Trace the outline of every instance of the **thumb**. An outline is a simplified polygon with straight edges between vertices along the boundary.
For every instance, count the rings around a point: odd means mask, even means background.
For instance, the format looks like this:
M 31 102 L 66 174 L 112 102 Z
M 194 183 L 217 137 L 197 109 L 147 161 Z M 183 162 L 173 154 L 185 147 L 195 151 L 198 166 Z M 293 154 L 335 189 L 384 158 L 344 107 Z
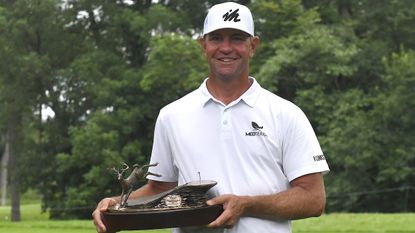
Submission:
M 116 200 L 115 200 L 112 198 L 105 198 L 105 200 L 104 198 L 100 204 L 100 211 L 105 211 L 110 207 L 116 204 Z

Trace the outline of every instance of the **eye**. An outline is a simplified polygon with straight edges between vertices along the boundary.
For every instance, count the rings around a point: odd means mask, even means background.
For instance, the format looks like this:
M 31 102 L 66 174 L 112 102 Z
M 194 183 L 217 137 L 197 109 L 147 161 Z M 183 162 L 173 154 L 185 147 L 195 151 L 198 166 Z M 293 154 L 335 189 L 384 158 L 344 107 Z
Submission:
M 248 37 L 249 36 L 247 36 L 243 34 L 235 34 L 231 36 L 231 40 L 235 43 L 242 43 L 246 41 Z
M 210 40 L 208 41 L 220 41 L 222 38 L 220 36 L 216 35 L 210 35 L 208 39 Z
M 231 38 L 234 40 L 240 41 L 244 41 L 246 38 L 246 37 L 238 35 L 234 36 Z

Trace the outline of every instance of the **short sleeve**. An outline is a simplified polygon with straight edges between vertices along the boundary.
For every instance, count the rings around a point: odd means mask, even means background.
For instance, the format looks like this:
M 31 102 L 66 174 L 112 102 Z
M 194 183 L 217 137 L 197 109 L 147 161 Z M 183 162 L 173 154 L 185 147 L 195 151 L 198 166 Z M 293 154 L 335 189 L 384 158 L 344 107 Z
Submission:
M 150 175 L 146 178 L 153 180 L 165 182 L 177 182 L 178 178 L 178 174 L 177 169 L 174 164 L 174 160 L 171 148 L 169 141 L 167 129 L 162 112 L 161 111 L 157 119 L 155 127 L 154 134 L 153 144 L 150 164 L 157 163 L 159 164 L 154 167 L 150 167 L 149 170 L 151 173 L 161 174 L 161 177 Z
M 321 172 L 324 174 L 328 172 L 329 168 L 324 156 L 317 138 L 313 129 L 309 121 L 306 116 L 300 108 L 296 107 L 289 115 L 285 115 L 285 124 L 283 144 L 283 169 L 289 181 L 291 181 L 301 176 L 308 174 Z

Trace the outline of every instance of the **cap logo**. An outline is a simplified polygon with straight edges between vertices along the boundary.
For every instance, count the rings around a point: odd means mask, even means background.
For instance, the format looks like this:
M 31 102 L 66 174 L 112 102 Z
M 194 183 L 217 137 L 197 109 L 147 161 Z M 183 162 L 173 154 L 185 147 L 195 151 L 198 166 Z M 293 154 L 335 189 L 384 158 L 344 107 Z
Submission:
M 239 17 L 239 12 L 238 14 L 239 9 L 234 10 L 233 12 L 232 8 L 229 12 L 226 13 L 221 17 L 225 20 L 223 21 L 231 21 L 233 20 L 234 22 L 238 22 L 241 20 L 237 17 Z

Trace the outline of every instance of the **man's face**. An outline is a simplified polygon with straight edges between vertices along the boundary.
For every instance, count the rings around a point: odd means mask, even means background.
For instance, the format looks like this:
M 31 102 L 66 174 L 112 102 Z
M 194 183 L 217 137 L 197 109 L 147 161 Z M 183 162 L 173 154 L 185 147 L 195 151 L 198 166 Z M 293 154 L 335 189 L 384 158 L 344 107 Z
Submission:
M 248 34 L 242 31 L 234 29 L 220 29 L 207 34 L 205 37 L 200 39 L 200 42 L 208 61 L 210 68 L 210 76 L 214 76 L 211 78 L 216 78 L 229 79 L 238 78 L 242 76 L 248 76 L 249 72 L 249 60 L 254 54 L 259 41 L 259 37 L 252 37 Z

